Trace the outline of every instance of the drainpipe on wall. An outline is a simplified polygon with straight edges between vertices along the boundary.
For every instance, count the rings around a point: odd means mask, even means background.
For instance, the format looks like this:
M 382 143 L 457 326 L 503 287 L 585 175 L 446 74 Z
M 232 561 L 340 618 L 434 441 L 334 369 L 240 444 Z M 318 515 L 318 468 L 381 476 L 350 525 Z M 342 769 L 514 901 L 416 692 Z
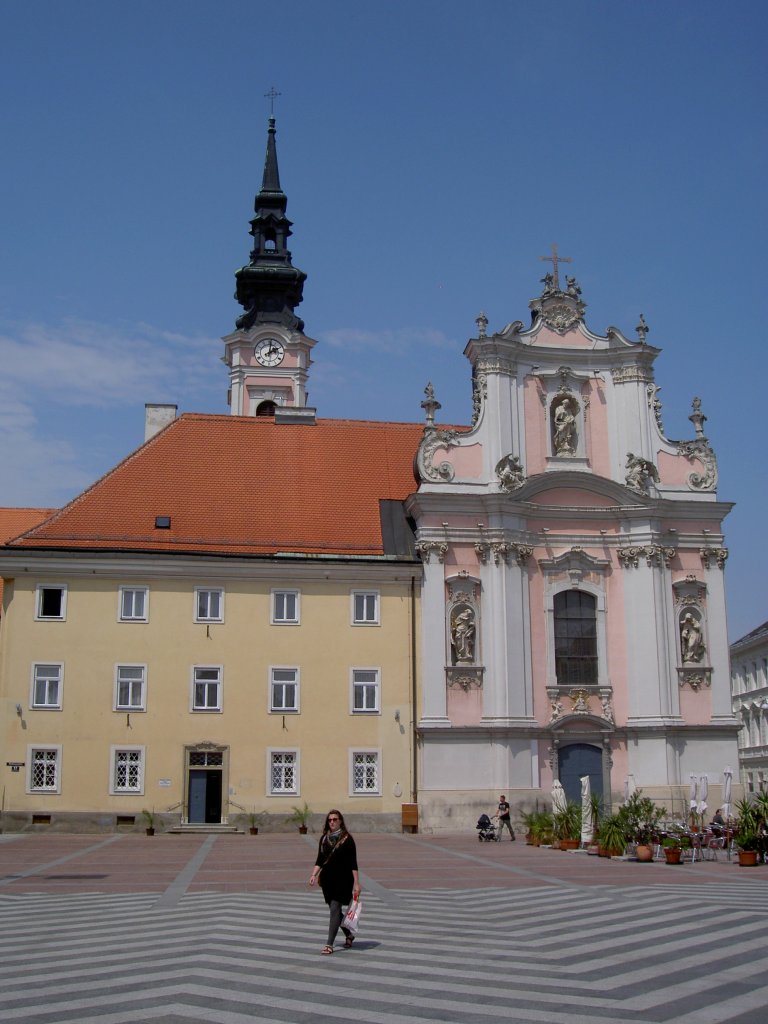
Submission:
M 416 579 L 412 575 L 410 584 L 411 596 L 411 711 L 412 733 L 411 741 L 412 745 L 411 796 L 411 803 L 418 803 L 418 761 L 417 738 L 417 669 L 416 614 L 415 599 Z

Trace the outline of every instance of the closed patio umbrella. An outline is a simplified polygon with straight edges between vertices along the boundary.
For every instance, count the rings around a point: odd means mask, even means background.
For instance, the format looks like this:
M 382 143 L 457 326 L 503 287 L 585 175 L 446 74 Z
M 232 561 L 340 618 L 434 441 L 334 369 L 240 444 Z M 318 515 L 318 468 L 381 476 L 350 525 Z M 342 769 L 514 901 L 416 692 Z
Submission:
M 724 770 L 723 779 L 722 813 L 725 821 L 728 822 L 730 816 L 732 795 L 731 796 L 732 786 L 732 780 L 733 770 L 729 765 Z
M 589 776 L 584 776 L 580 778 L 581 784 L 581 844 L 586 845 L 592 841 L 594 834 L 594 823 L 593 810 L 591 800 L 591 785 Z
M 689 800 L 689 809 L 692 813 L 696 811 L 698 800 L 698 779 L 692 772 L 690 775 Z
M 697 812 L 701 819 L 701 823 L 703 828 L 703 817 L 707 809 L 708 785 L 708 776 L 705 774 L 700 777 L 699 782 L 698 793 Z
M 553 814 L 563 813 L 566 809 L 567 803 L 565 792 L 561 783 L 559 780 L 555 780 L 552 787 L 552 798 Z
M 637 791 L 637 787 L 634 774 L 630 773 L 625 777 L 624 788 L 624 803 L 626 804 L 631 796 Z

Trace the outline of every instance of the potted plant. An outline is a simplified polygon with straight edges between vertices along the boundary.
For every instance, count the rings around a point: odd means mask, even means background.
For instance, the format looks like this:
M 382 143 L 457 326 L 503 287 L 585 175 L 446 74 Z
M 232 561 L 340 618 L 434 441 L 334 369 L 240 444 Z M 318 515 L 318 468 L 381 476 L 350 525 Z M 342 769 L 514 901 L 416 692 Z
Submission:
M 529 812 L 521 812 L 521 818 L 525 832 L 526 845 L 533 845 L 533 829 L 538 811 L 531 811 Z
M 534 846 L 548 845 L 552 844 L 554 826 L 552 814 L 546 811 L 536 811 L 531 827 L 531 831 L 532 841 Z
M 259 830 L 257 823 L 260 817 L 260 812 L 255 811 L 255 809 L 246 813 L 249 821 L 249 833 L 252 835 L 257 835 Z
M 311 811 L 305 800 L 303 807 L 292 807 L 293 813 L 285 821 L 298 825 L 299 834 L 306 834 L 308 830 L 307 823 L 311 815 Z
M 734 841 L 738 848 L 739 866 L 755 866 L 758 862 L 758 855 L 765 852 L 765 840 L 762 834 L 765 823 L 762 813 L 764 801 L 752 803 L 745 799 L 737 803 L 738 823 Z
M 155 820 L 154 810 L 150 811 L 143 808 L 142 813 L 146 822 L 146 827 L 145 831 L 147 836 L 154 836 L 155 832 Z
M 637 860 L 643 862 L 651 862 L 653 858 L 653 851 L 652 847 L 659 828 L 660 821 L 667 813 L 665 808 L 656 806 L 651 798 L 642 796 L 642 791 L 637 789 L 629 798 L 619 811 L 619 815 L 624 819 L 626 836 L 629 843 L 635 844 Z
M 581 825 L 581 809 L 579 804 L 568 801 L 563 810 L 553 815 L 554 836 L 559 840 L 561 850 L 577 849 L 580 841 Z
M 627 843 L 626 824 L 621 814 L 614 814 L 604 818 L 600 825 L 598 832 L 598 843 L 600 855 L 606 857 L 619 856 L 623 853 Z
M 664 850 L 665 859 L 668 864 L 677 864 L 681 863 L 682 855 L 682 851 L 690 847 L 690 841 L 687 835 L 681 832 L 671 832 L 662 841 L 662 846 Z

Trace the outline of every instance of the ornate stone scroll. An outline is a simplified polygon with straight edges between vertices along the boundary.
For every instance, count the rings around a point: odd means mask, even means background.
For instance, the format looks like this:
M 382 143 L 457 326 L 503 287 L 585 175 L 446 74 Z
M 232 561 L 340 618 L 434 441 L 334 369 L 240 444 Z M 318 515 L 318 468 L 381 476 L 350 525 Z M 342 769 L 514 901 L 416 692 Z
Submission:
M 648 567 L 659 566 L 663 564 L 667 569 L 676 554 L 676 548 L 657 545 L 647 545 L 645 546 L 630 546 L 618 548 L 617 555 L 622 568 L 638 568 L 640 559 L 644 559 Z
M 481 689 L 483 684 L 483 678 L 484 668 L 479 666 L 475 667 L 469 667 L 465 665 L 447 666 L 446 671 L 447 685 L 452 688 L 457 687 L 467 692 L 471 689 Z
M 438 430 L 431 426 L 427 426 L 418 449 L 416 459 L 417 470 L 421 480 L 433 482 L 450 482 L 455 474 L 453 466 L 449 463 L 444 461 L 437 465 L 433 463 L 434 454 L 440 448 L 451 448 L 456 446 L 457 432 L 453 431 Z
M 426 563 L 430 562 L 432 554 L 435 554 L 439 562 L 442 563 L 448 550 L 448 546 L 447 542 L 430 541 L 420 541 L 415 544 L 415 549 L 419 557 Z
M 687 684 L 694 692 L 698 692 L 703 686 L 709 688 L 711 684 L 712 668 L 702 667 L 691 668 L 683 667 L 677 669 L 678 673 L 679 686 L 682 688 Z
M 700 548 L 700 554 L 704 568 L 709 569 L 714 561 L 719 569 L 723 570 L 729 553 L 727 548 L 723 547 L 717 548 Z
M 472 385 L 472 404 L 473 408 L 471 424 L 474 428 L 480 417 L 485 402 L 487 398 L 487 376 L 485 372 L 474 371 Z

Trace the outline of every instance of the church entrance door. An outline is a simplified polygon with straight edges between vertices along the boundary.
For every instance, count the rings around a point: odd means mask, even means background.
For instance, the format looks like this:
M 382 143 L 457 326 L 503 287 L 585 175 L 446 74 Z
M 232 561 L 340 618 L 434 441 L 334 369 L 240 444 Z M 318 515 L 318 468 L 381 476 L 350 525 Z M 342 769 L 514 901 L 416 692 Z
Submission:
M 581 804 L 581 776 L 589 775 L 592 795 L 603 796 L 602 752 L 600 747 L 584 743 L 578 743 L 561 747 L 559 753 L 559 777 L 569 801 Z

